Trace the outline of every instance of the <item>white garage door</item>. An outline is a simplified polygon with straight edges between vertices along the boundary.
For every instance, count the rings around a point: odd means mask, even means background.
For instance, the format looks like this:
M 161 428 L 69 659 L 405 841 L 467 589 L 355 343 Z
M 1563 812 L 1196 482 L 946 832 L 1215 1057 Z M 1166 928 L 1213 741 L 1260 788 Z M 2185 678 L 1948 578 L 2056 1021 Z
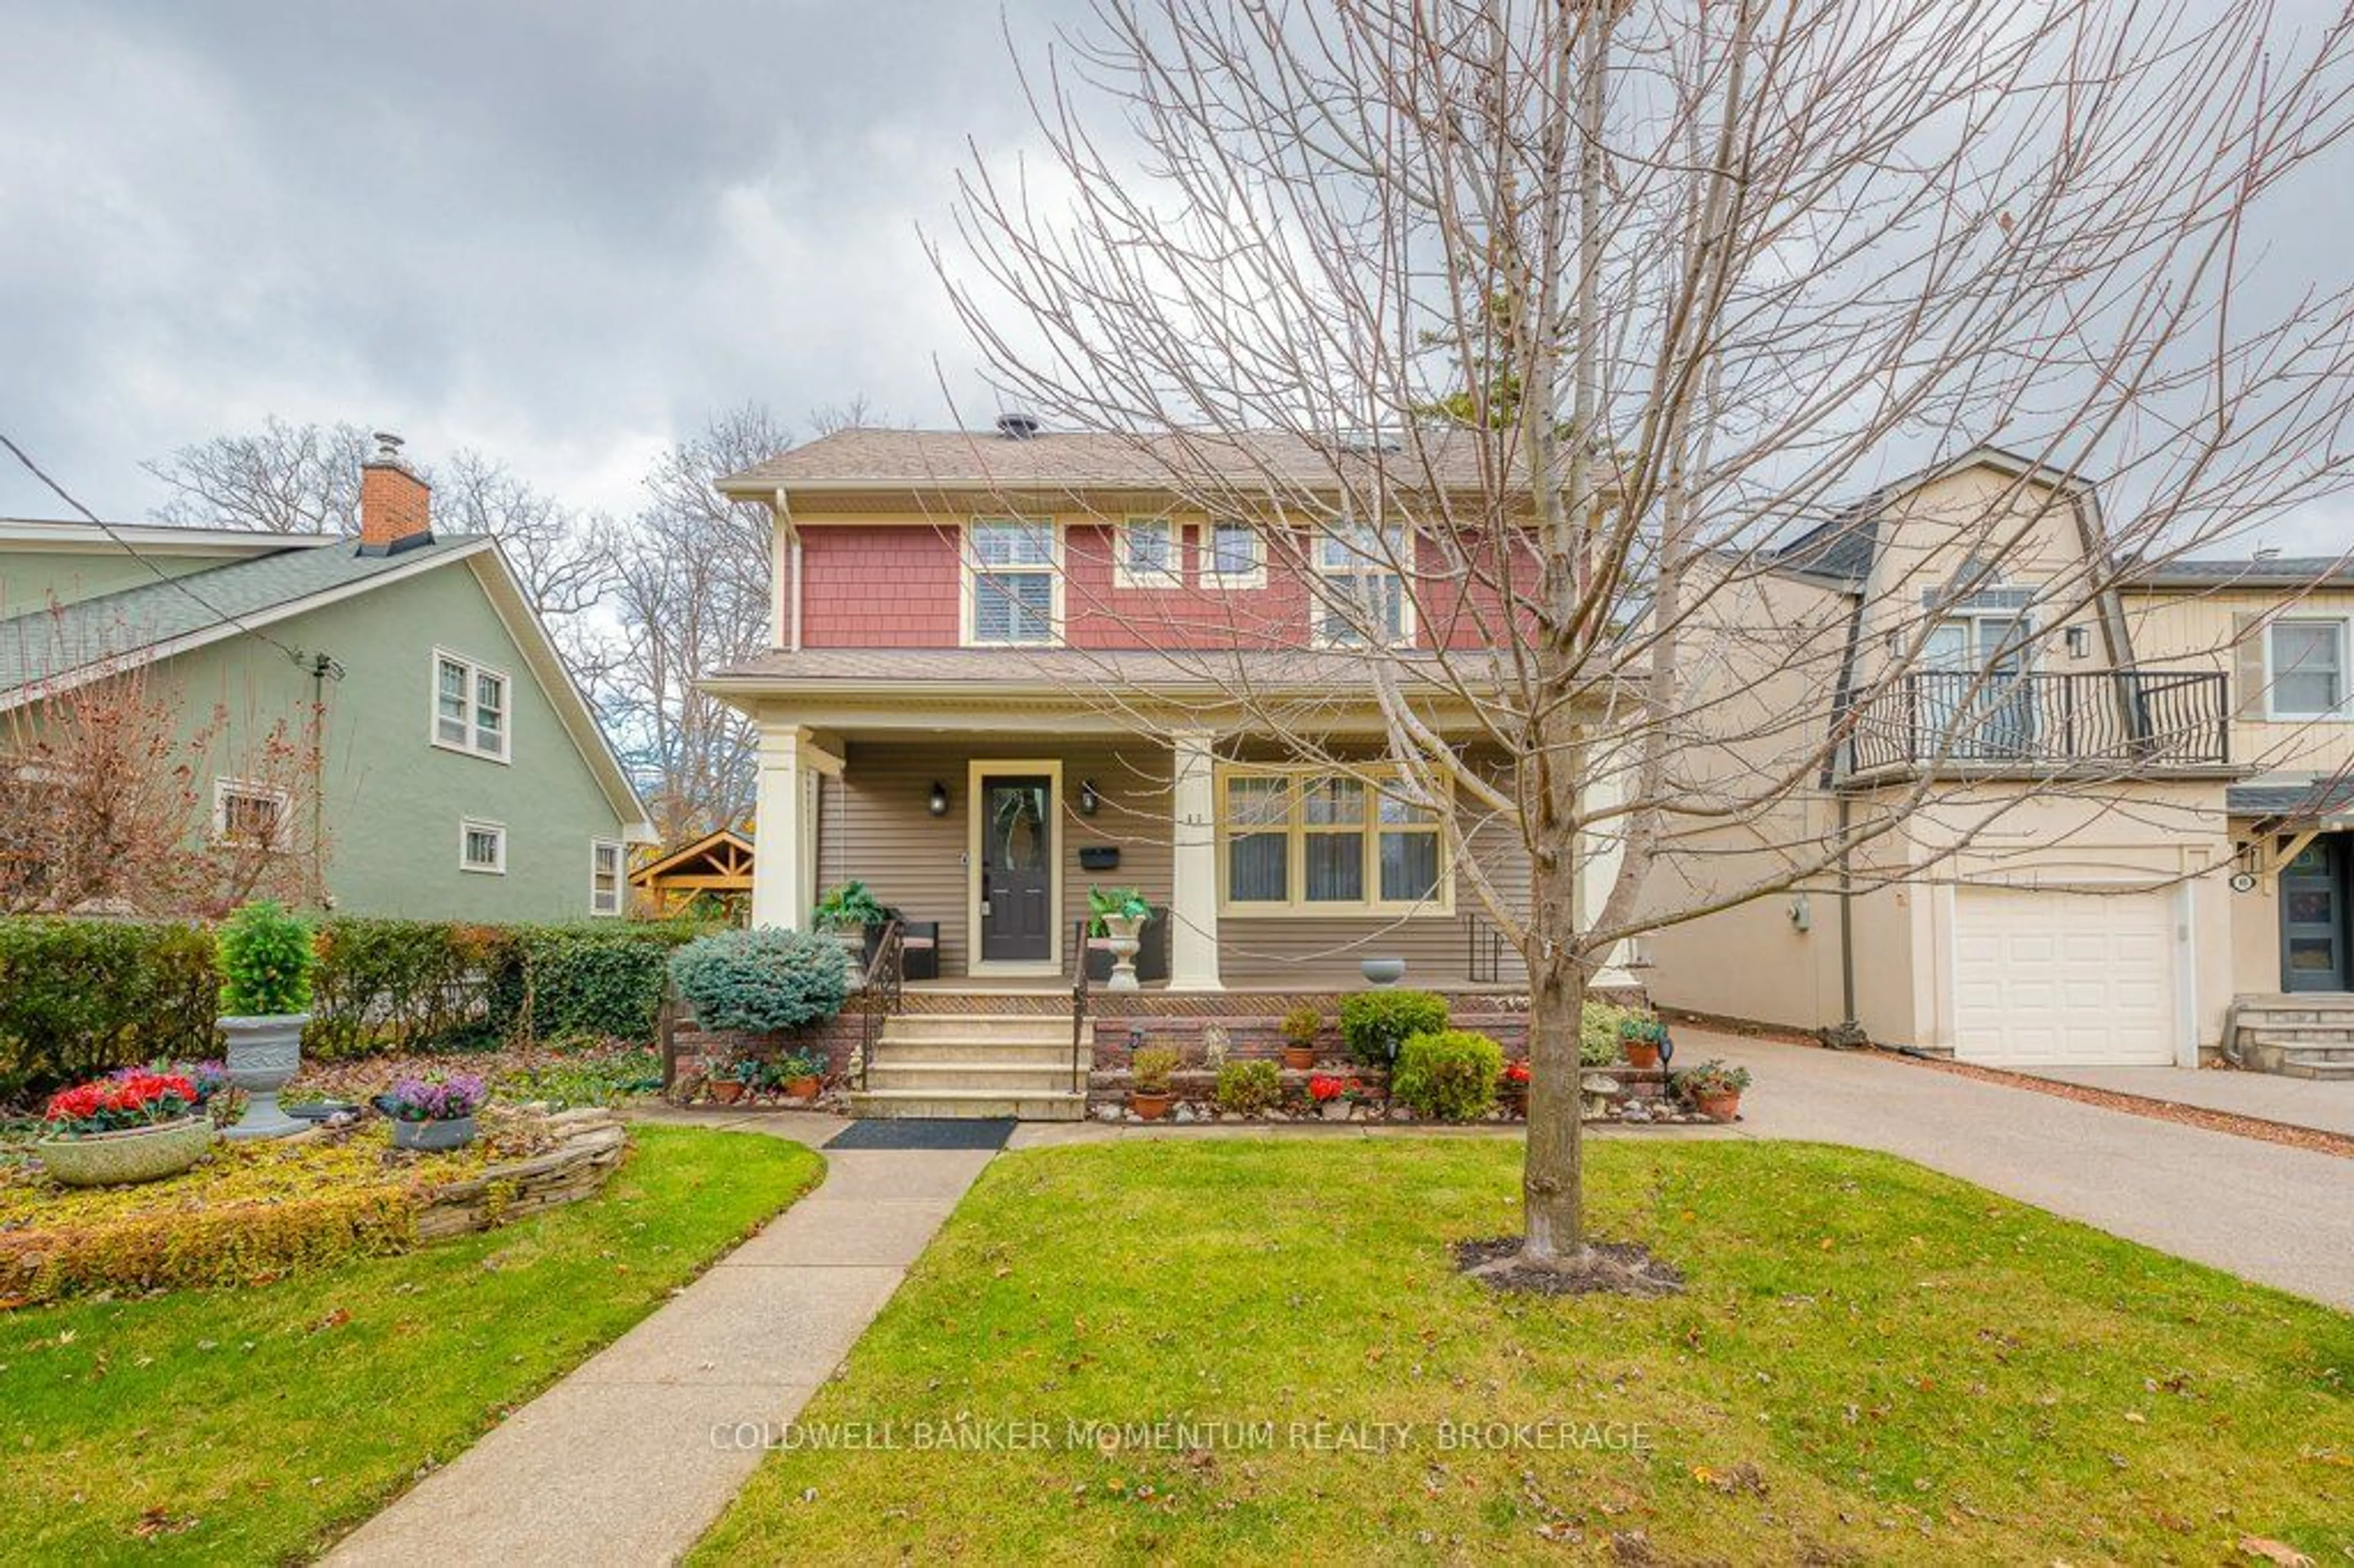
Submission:
M 1956 1055 L 1963 1060 L 1998 1065 L 2073 1065 L 2166 1064 L 2174 1060 L 2175 965 L 2174 895 L 2168 891 L 2104 895 L 2011 888 L 1964 887 L 1956 890 L 1954 988 Z

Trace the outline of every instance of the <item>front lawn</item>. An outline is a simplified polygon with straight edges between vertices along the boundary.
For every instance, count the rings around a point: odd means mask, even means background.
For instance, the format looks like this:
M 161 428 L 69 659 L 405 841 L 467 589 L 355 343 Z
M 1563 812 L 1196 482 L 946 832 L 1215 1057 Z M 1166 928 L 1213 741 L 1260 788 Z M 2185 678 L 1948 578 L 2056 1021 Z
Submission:
M 599 1197 L 499 1229 L 395 1256 L 361 1260 L 260 1288 L 185 1291 L 143 1300 L 86 1302 L 0 1314 L 0 1539 L 11 1562 L 270 1561 L 313 1554 L 642 1318 L 748 1232 L 816 1184 L 823 1161 L 810 1150 L 763 1136 L 641 1126 L 637 1150 Z
M 1606 1235 L 1644 1239 L 1689 1275 L 1688 1294 L 1661 1300 L 1500 1298 L 1453 1272 L 1447 1244 L 1515 1228 L 1518 1148 L 1488 1140 L 1229 1141 L 1076 1147 L 995 1160 L 848 1362 L 778 1440 L 871 1446 L 776 1451 L 698 1550 L 697 1561 L 1150 1560 L 1777 1562 L 2221 1562 L 2241 1558 L 2243 1537 L 2288 1542 L 2328 1563 L 2354 1553 L 2354 1319 L 2138 1247 L 1882 1155 L 1801 1144 L 1604 1142 L 1591 1150 L 1593 1207 Z M 1447 1446 L 1438 1423 L 1479 1427 L 1489 1447 Z

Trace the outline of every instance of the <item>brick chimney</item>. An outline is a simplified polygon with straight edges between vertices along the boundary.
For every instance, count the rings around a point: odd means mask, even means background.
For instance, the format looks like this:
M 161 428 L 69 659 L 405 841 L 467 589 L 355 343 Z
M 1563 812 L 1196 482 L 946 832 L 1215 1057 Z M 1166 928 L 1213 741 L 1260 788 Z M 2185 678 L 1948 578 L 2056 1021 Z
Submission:
M 376 453 L 362 464 L 360 553 L 364 556 L 389 556 L 432 542 L 429 486 L 399 458 L 402 438 L 389 432 L 376 431 Z

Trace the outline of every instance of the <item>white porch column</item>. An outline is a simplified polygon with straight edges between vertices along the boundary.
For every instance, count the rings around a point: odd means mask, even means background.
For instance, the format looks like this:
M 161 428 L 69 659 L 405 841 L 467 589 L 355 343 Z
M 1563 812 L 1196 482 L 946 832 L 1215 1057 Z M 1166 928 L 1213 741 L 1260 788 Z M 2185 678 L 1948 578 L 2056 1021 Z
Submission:
M 813 732 L 801 726 L 761 719 L 756 792 L 756 851 L 753 877 L 751 925 L 797 928 L 805 923 L 817 897 L 818 797 L 821 774 L 841 774 L 841 758 L 822 748 Z
M 1173 734 L 1172 877 L 1169 989 L 1180 991 L 1222 991 L 1218 947 L 1218 875 L 1212 733 L 1204 731 L 1182 731 Z
M 1615 817 L 1586 831 L 1581 851 L 1578 895 L 1580 921 L 1591 920 L 1601 910 L 1618 874 L 1623 856 L 1623 818 Z M 1587 810 L 1612 810 L 1624 801 L 1621 755 L 1597 748 L 1588 750 L 1589 769 L 1581 789 Z M 1630 945 L 1623 940 L 1614 946 L 1595 975 L 1593 985 L 1632 988 L 1638 983 L 1628 966 Z

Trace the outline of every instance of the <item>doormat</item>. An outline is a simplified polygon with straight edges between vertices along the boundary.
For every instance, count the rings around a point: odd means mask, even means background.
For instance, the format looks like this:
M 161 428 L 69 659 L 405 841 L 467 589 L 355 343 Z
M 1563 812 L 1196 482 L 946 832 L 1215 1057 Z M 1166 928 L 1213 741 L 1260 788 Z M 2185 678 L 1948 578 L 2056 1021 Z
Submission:
M 1002 1148 L 1017 1125 L 1013 1118 L 869 1118 L 854 1121 L 822 1147 L 832 1150 L 995 1150 Z

